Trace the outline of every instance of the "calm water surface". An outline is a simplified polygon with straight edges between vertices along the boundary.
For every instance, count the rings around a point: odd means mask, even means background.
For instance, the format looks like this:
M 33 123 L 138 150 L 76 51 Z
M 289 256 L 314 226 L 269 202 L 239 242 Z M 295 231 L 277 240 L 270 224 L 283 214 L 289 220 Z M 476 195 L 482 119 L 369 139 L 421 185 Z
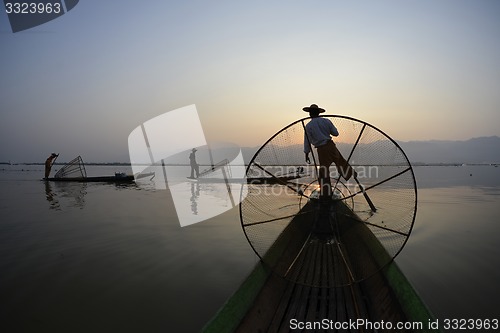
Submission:
M 155 191 L 147 180 L 136 185 L 120 186 L 105 184 L 46 184 L 39 180 L 43 172 L 40 166 L 0 166 L 0 259 L 0 332 L 198 332 L 239 285 L 257 261 L 241 230 L 238 210 L 234 209 L 203 223 L 180 228 L 169 191 Z M 462 167 L 415 167 L 419 190 L 418 212 L 412 237 L 396 261 L 438 318 L 500 318 L 500 288 L 495 287 L 500 278 L 500 220 L 500 168 L 488 166 L 466 166 Z M 125 168 L 109 167 L 88 167 L 88 175 L 110 175 L 117 171 L 129 171 Z
M 415 172 L 420 185 L 417 217 L 413 232 L 405 248 L 396 260 L 438 318 L 500 318 L 500 289 L 498 285 L 500 277 L 500 168 L 489 166 L 467 166 L 463 167 L 416 167 Z

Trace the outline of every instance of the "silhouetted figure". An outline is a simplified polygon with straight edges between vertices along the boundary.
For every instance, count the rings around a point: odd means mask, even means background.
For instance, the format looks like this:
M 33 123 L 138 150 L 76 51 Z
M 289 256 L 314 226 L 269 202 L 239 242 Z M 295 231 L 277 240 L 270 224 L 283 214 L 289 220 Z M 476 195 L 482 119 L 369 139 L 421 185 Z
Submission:
M 354 177 L 356 177 L 356 173 L 341 154 L 332 140 L 330 136 L 339 136 L 338 130 L 328 118 L 319 117 L 319 114 L 326 111 L 315 104 L 310 105 L 312 106 L 302 108 L 304 112 L 308 112 L 312 120 L 305 126 L 304 143 L 304 150 L 306 162 L 310 164 L 309 154 L 311 151 L 311 143 L 317 150 L 319 161 L 319 172 L 320 196 L 323 198 L 329 198 L 332 194 L 329 169 L 330 165 L 334 163 L 342 176 L 348 181 L 354 173 Z
M 195 172 L 196 174 L 196 178 L 198 178 L 199 174 L 199 166 L 196 161 L 196 156 L 195 154 L 197 150 L 194 148 L 193 147 L 192 151 L 189 156 L 191 169 L 191 173 L 190 178 L 195 178 L 194 175 Z
M 54 153 L 53 153 L 46 159 L 45 164 L 45 179 L 49 178 L 49 173 L 50 175 L 51 168 L 55 160 L 59 155 Z
M 296 176 L 299 177 L 302 173 L 303 175 L 304 170 L 305 169 L 301 166 L 299 166 L 298 168 L 297 166 L 296 172 Z

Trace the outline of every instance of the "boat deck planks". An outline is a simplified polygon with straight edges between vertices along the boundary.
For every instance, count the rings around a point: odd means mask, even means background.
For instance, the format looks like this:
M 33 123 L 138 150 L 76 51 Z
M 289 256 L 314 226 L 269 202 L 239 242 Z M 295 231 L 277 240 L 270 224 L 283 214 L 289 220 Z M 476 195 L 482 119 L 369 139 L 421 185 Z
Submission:
M 344 287 L 315 287 L 294 283 L 273 274 L 258 296 L 252 308 L 242 321 L 236 332 L 290 332 L 290 320 L 294 319 L 305 322 L 318 322 L 324 319 L 340 322 L 362 318 L 372 321 L 380 321 L 382 317 L 387 321 L 397 322 L 406 320 L 404 314 L 393 309 L 400 307 L 395 300 L 382 276 L 377 275 L 364 282 Z M 320 246 L 316 245 L 311 247 L 310 251 L 316 255 L 314 262 L 319 270 L 325 264 L 326 258 L 331 258 L 333 252 L 331 246 Z M 311 272 L 310 267 L 305 264 L 304 270 Z M 332 267 L 328 267 L 329 272 L 333 272 Z M 373 300 L 368 305 L 367 303 L 369 299 Z M 373 332 L 368 329 L 364 332 Z
M 351 214 L 344 205 L 331 206 L 327 209 L 314 207 L 308 203 L 279 236 L 267 252 L 264 261 L 259 263 L 245 282 L 244 286 L 256 281 L 255 276 L 262 276 L 258 281 L 261 287 L 252 294 L 251 301 L 246 307 L 233 305 L 246 300 L 245 287 L 240 288 L 214 319 L 205 328 L 205 333 L 236 332 L 269 332 L 274 333 L 291 332 L 291 320 L 319 325 L 325 319 L 332 323 L 347 323 L 361 319 L 374 323 L 389 322 L 393 323 L 415 321 L 426 323 L 432 316 L 408 281 L 394 262 L 381 266 L 385 259 L 383 251 L 379 251 L 377 242 L 368 228 Z M 339 332 L 385 332 L 369 326 L 359 330 L 339 330 Z M 296 332 L 331 332 L 336 331 L 320 328 L 312 330 L 292 330 Z M 373 272 L 369 278 L 359 279 L 366 272 Z M 430 332 L 424 328 L 421 332 Z M 261 271 L 267 272 L 263 277 Z
M 236 332 L 290 332 L 290 324 L 292 319 L 302 322 L 321 322 L 324 318 L 336 322 L 346 322 L 360 318 L 366 319 L 373 322 L 383 320 L 388 320 L 393 322 L 405 321 L 405 316 L 399 304 L 381 273 L 361 283 L 348 284 L 351 275 L 349 257 L 346 252 L 350 248 L 335 238 L 324 237 L 329 231 L 332 235 L 332 226 L 325 222 L 325 212 L 320 212 L 314 219 L 321 222 L 315 226 L 316 233 L 311 234 L 293 260 L 289 259 L 290 265 L 287 275 L 291 279 L 286 279 L 272 273 L 256 299 L 253 306 L 242 320 Z M 292 282 L 297 280 L 304 281 L 303 284 Z M 372 265 L 376 263 L 364 262 L 361 264 Z M 314 332 L 328 332 L 325 330 L 319 329 Z M 365 260 L 373 260 L 368 255 Z M 337 287 L 344 283 L 348 286 Z M 375 332 L 370 329 L 363 332 Z

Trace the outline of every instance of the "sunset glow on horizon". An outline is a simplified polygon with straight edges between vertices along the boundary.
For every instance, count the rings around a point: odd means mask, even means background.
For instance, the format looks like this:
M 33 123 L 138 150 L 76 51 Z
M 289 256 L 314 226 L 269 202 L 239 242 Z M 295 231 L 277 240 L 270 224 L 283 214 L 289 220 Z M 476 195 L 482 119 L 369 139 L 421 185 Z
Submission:
M 193 104 L 197 107 L 207 140 L 230 142 L 243 146 L 259 146 L 280 129 L 296 120 L 307 116 L 302 107 L 315 103 L 326 109 L 326 114 L 349 116 L 370 123 L 397 140 L 462 140 L 482 136 L 500 136 L 500 2 L 483 0 L 475 1 L 371 1 L 353 2 L 335 1 L 270 3 L 266 2 L 161 2 L 140 6 L 133 3 L 112 4 L 85 0 L 61 18 L 23 32 L 11 33 L 5 14 L 0 15 L 1 68 L 0 115 L 1 161 L 38 161 L 54 150 L 68 156 L 84 155 L 91 161 L 127 161 L 127 137 L 132 130 L 149 119 L 169 111 Z

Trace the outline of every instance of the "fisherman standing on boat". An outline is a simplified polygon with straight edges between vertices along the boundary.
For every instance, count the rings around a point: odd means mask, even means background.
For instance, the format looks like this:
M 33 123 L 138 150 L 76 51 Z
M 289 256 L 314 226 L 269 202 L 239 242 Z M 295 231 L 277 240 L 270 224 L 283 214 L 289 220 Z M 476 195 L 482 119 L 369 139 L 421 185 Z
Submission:
M 341 154 L 332 140 L 330 136 L 339 136 L 338 130 L 328 118 L 319 117 L 319 114 L 326 111 L 315 104 L 311 104 L 311 106 L 303 108 L 303 111 L 308 112 L 311 118 L 310 122 L 305 126 L 304 143 L 304 147 L 305 159 L 308 164 L 310 163 L 309 154 L 311 151 L 311 143 L 317 150 L 319 161 L 319 171 L 320 197 L 325 198 L 330 198 L 332 193 L 329 169 L 330 165 L 334 163 L 342 176 L 348 181 L 353 174 L 356 179 L 356 173 Z
M 198 149 L 193 148 L 192 151 L 189 156 L 191 169 L 191 173 L 190 178 L 195 178 L 194 175 L 195 172 L 196 174 L 196 178 L 198 178 L 199 174 L 199 166 L 196 161 L 196 157 L 195 154 L 197 150 Z
M 45 178 L 46 180 L 49 176 L 51 169 L 52 166 L 55 161 L 55 160 L 59 155 L 60 154 L 53 153 L 46 159 L 45 164 Z

